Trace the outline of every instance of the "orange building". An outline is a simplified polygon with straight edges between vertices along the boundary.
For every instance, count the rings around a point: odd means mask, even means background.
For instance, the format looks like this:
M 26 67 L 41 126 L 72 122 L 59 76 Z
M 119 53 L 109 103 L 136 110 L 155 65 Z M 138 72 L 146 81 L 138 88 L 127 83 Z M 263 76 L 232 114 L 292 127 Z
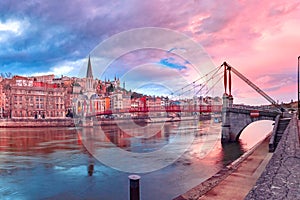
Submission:
M 107 111 L 105 110 L 110 110 L 110 97 L 106 96 L 108 97 L 105 97 L 105 109 L 103 110 Z

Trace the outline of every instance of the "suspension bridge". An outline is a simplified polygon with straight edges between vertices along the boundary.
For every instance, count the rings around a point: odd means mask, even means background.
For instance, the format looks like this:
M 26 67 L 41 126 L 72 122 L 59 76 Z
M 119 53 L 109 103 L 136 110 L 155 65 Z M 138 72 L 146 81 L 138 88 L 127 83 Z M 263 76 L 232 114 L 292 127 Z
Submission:
M 85 117 L 88 118 L 104 115 L 119 114 L 123 114 L 127 113 L 139 115 L 147 115 L 147 113 L 160 113 L 164 112 L 170 114 L 189 113 L 192 115 L 199 115 L 205 113 L 222 113 L 222 141 L 237 141 L 243 129 L 249 124 L 258 120 L 274 120 L 276 116 L 284 111 L 273 99 L 236 69 L 227 63 L 225 61 L 223 64 L 217 67 L 203 76 L 176 90 L 172 93 L 168 99 L 176 99 L 164 104 L 164 106 L 150 105 L 145 97 L 141 98 L 139 106 L 133 108 L 113 110 L 107 110 L 99 112 L 93 112 L 85 113 Z M 234 105 L 233 103 L 232 88 L 232 73 L 242 80 L 268 101 L 270 105 L 255 107 L 256 106 Z M 205 103 L 199 102 L 200 94 L 202 97 L 209 94 L 223 78 L 224 84 L 224 92 L 222 98 L 222 103 L 216 104 L 212 101 Z M 182 97 L 187 96 L 188 93 L 192 93 L 192 98 L 183 100 Z

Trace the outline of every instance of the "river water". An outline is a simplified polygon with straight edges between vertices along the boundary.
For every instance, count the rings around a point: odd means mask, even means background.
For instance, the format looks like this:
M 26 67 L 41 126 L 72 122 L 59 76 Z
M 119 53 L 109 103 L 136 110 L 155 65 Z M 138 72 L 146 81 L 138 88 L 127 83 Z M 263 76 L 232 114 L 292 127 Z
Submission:
M 262 121 L 251 124 L 242 132 L 239 142 L 222 145 L 220 141 L 221 133 L 221 124 L 208 120 L 197 122 L 173 122 L 162 124 L 158 123 L 149 129 L 143 129 L 143 135 L 129 134 L 134 131 L 125 126 L 119 127 L 114 125 L 101 127 L 80 129 L 72 128 L 46 128 L 0 129 L 0 199 L 91 199 L 120 200 L 128 198 L 128 175 L 132 174 L 135 168 L 141 177 L 141 199 L 145 200 L 160 199 L 171 199 L 185 192 L 210 177 L 252 147 L 260 140 L 264 138 L 272 129 L 272 121 Z M 117 156 L 114 150 L 123 151 L 130 155 L 147 155 L 151 162 L 140 160 L 128 161 L 128 156 Z M 172 148 L 159 155 L 152 154 L 173 144 Z M 107 150 L 110 159 L 107 163 L 102 150 Z M 184 146 L 184 154 L 178 153 L 182 150 Z M 101 161 L 103 157 L 105 165 Z

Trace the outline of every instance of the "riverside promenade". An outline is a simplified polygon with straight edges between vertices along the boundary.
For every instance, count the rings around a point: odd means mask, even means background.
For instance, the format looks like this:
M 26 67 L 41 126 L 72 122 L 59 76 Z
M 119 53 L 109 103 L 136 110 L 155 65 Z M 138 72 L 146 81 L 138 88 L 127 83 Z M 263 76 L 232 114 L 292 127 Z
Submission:
M 299 129 L 300 123 L 294 115 L 291 121 L 284 133 L 271 159 L 263 173 L 257 181 L 253 188 L 246 197 L 245 199 L 249 200 L 270 199 L 300 199 L 300 151 L 299 140 L 300 134 Z
M 298 122 L 300 124 L 294 115 L 274 153 L 269 153 L 268 148 L 269 138 L 267 138 L 263 141 L 247 152 L 237 160 L 219 172 L 214 176 L 179 197 L 175 198 L 175 200 L 223 199 L 239 200 L 240 199 L 254 200 L 261 199 L 300 199 L 300 163 L 299 134 Z

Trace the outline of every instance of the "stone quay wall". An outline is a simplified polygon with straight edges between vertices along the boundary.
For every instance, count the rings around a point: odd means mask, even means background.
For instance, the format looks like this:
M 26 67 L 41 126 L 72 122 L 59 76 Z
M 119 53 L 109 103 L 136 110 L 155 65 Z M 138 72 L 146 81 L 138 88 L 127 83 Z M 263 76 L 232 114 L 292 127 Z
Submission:
M 0 119 L 0 128 L 10 128 L 29 127 L 74 127 L 74 120 L 69 118 L 64 118 L 66 119 Z
M 300 155 L 299 136 L 298 121 L 295 114 L 291 120 L 282 137 L 270 161 L 266 167 L 264 171 L 260 177 L 257 181 L 256 184 L 248 194 L 245 199 L 249 200 L 268 199 L 300 199 Z

